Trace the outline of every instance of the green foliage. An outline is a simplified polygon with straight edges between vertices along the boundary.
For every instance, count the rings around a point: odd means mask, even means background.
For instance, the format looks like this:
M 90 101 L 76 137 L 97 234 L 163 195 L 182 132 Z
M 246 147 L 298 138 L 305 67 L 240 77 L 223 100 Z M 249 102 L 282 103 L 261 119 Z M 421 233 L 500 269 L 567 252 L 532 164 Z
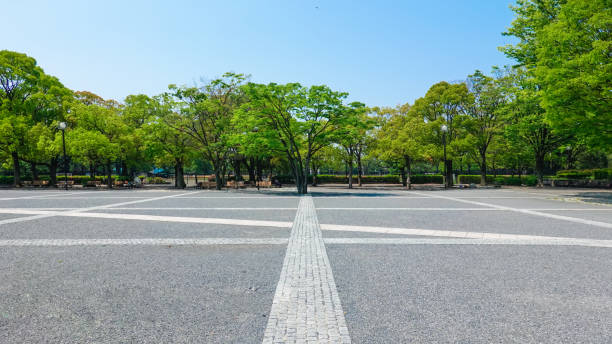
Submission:
M 556 176 L 557 178 L 566 179 L 592 179 L 599 180 L 612 179 L 612 169 L 586 169 L 582 170 L 563 170 L 557 171 Z

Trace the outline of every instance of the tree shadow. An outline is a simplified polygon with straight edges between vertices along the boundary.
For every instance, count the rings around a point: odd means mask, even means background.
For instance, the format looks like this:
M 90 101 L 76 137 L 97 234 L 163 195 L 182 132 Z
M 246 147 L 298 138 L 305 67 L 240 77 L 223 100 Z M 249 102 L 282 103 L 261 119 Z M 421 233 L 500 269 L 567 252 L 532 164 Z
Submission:
M 591 191 L 587 192 L 580 192 L 576 194 L 572 195 L 567 195 L 570 197 L 574 197 L 579 198 L 583 201 L 589 203 L 599 203 L 612 204 L 612 192 L 602 192 Z

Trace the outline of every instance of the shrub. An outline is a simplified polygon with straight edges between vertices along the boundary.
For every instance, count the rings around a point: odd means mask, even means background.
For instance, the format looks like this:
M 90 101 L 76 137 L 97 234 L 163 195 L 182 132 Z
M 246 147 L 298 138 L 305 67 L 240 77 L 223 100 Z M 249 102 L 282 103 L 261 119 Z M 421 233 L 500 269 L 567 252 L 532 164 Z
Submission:
M 593 178 L 597 180 L 610 179 L 612 179 L 612 169 L 594 169 L 593 172 Z
M 166 184 L 169 182 L 166 182 L 163 178 L 159 177 L 146 177 L 146 182 L 149 184 Z
M 412 175 L 411 178 L 411 184 L 427 184 L 431 183 L 442 184 L 443 182 L 443 176 L 441 175 Z
M 592 170 L 561 170 L 556 173 L 556 177 L 560 178 L 573 179 L 585 179 L 590 178 L 594 175 Z
M 528 186 L 533 186 L 537 185 L 537 177 L 535 176 L 527 176 L 523 179 L 523 183 Z
M 0 176 L 0 184 L 8 185 L 12 184 L 14 180 L 13 176 Z
M 458 183 L 463 184 L 479 184 L 481 181 L 481 176 L 479 175 L 459 175 L 458 178 Z M 489 183 L 493 183 L 494 179 L 493 175 L 487 175 L 486 178 L 486 182 Z

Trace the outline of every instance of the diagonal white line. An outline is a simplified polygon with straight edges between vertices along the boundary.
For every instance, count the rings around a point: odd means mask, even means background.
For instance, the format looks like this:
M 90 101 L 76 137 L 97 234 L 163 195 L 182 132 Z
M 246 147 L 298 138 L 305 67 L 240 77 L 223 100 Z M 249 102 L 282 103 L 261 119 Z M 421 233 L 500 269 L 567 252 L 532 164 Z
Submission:
M 324 241 L 327 244 L 372 244 L 395 245 L 522 245 L 545 246 L 582 246 L 593 247 L 612 248 L 612 240 L 602 240 L 576 239 L 571 241 L 561 240 L 522 240 L 500 239 L 443 239 L 421 238 L 325 238 Z
M 132 201 L 117 203 L 84 208 L 78 208 L 78 209 L 61 212 L 49 212 L 41 211 L 37 213 L 40 215 L 4 220 L 0 221 L 0 225 L 10 223 L 20 222 L 55 216 L 69 216 L 75 214 L 92 210 L 101 209 L 111 208 L 115 206 L 120 206 L 139 203 L 159 200 L 169 198 L 177 197 L 183 195 L 189 194 L 193 194 L 195 192 L 189 192 L 185 193 L 164 196 L 144 199 Z M 198 191 L 197 193 L 202 191 Z
M 51 198 L 55 196 L 62 196 L 74 194 L 77 194 L 78 192 L 65 193 L 61 192 L 55 192 L 45 195 L 24 196 L 16 197 L 12 197 L 0 198 L 0 200 L 11 200 L 30 199 L 44 199 Z
M 6 240 L 0 240 L 0 247 L 13 247 L 34 246 L 38 247 L 53 246 L 127 246 L 138 245 L 159 246 L 174 245 L 178 246 L 183 245 L 279 245 L 286 244 L 289 239 L 283 238 L 187 238 L 183 239 L 169 238 L 143 238 L 139 239 L 28 239 Z
M 320 343 L 324 342 L 343 343 L 350 343 L 350 339 L 339 297 L 317 219 L 312 198 L 307 195 L 301 198 L 293 226 L 267 325 L 264 334 L 263 343 L 290 343 L 305 342 Z
M 532 210 L 511 207 L 498 205 L 482 202 L 472 201 L 464 199 L 460 199 L 455 197 L 436 195 L 430 195 L 430 197 L 435 198 L 444 199 L 476 205 L 485 206 L 502 210 L 507 210 L 520 213 L 550 218 L 572 222 L 607 228 L 612 228 L 612 223 L 609 223 L 584 219 L 547 213 L 544 213 Z M 410 192 L 418 195 L 428 195 L 418 192 Z

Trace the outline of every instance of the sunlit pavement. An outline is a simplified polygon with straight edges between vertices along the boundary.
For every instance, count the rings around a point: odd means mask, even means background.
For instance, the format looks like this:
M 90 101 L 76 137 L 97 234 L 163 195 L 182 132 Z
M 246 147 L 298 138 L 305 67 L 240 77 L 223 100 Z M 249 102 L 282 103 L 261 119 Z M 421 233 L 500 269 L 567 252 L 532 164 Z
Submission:
M 478 189 L 439 191 L 312 188 L 310 196 L 300 197 L 288 188 L 257 191 L 143 190 L 4 190 L 0 191 L 0 343 L 63 342 L 206 342 L 210 343 L 313 342 L 395 343 L 399 342 L 526 343 L 607 343 L 612 336 L 612 205 L 606 191 L 554 189 Z

